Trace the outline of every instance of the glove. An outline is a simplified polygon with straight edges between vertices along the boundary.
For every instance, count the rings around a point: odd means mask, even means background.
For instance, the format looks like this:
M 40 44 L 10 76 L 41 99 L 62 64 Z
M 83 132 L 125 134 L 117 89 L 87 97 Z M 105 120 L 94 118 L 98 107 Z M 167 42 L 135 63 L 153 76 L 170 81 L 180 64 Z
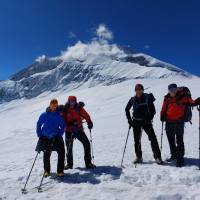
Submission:
M 45 151 L 47 149 L 48 143 L 48 139 L 45 137 L 41 136 L 40 138 L 39 136 L 39 139 L 37 143 L 35 151 L 37 151 L 39 154 L 41 151 Z
M 128 124 L 132 127 L 134 124 L 133 120 L 129 119 L 128 122 Z
M 199 105 L 200 105 L 200 97 L 198 97 L 195 101 L 196 104 Z
M 85 105 L 85 103 L 83 102 L 79 102 L 79 105 L 82 109 Z
M 161 122 L 167 121 L 166 120 L 165 116 L 162 116 L 161 114 L 160 118 Z
M 88 128 L 90 131 L 93 127 L 93 124 L 94 123 L 90 122 L 88 124 Z

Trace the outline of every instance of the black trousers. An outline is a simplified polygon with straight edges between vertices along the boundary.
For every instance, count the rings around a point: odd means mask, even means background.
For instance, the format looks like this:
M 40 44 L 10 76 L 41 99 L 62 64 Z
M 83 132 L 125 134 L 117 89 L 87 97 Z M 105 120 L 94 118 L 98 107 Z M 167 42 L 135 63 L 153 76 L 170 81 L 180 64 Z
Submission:
M 73 167 L 73 147 L 74 135 L 76 135 L 75 139 L 76 138 L 83 144 L 84 150 L 84 156 L 85 164 L 86 166 L 90 164 L 91 164 L 91 150 L 90 143 L 84 131 L 79 131 L 75 133 L 71 132 L 66 132 L 65 135 L 67 150 L 67 154 L 66 154 L 68 166 Z
M 170 122 L 167 121 L 166 124 L 166 132 L 170 148 L 170 150 L 171 156 L 179 158 L 183 158 L 185 153 L 184 140 L 184 121 Z
M 63 172 L 64 168 L 65 153 L 64 142 L 62 137 L 59 137 L 49 140 L 46 141 L 46 150 L 44 150 L 43 160 L 44 162 L 44 170 L 48 172 L 50 172 L 51 168 L 50 162 L 50 158 L 52 151 L 56 151 L 58 155 L 57 170 L 58 173 Z
M 161 159 L 161 154 L 158 143 L 153 127 L 152 123 L 150 121 L 146 122 L 144 121 L 134 120 L 133 130 L 135 145 L 135 151 L 137 158 L 142 158 L 141 142 L 142 128 L 146 133 L 151 143 L 151 147 L 153 152 L 154 158 L 157 159 L 157 158 Z

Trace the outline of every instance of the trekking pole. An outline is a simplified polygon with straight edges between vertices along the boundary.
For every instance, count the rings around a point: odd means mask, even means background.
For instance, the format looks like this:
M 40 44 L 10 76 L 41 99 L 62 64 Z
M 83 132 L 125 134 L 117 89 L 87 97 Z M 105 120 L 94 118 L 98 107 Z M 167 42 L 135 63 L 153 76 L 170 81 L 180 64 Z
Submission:
M 93 147 L 92 136 L 92 132 L 90 128 L 90 139 L 91 147 L 92 161 L 93 163 L 92 164 L 94 165 L 94 152 Z
M 42 192 L 42 184 L 44 179 L 45 171 L 44 172 L 42 176 L 42 178 L 40 184 L 38 188 L 38 192 Z
M 161 137 L 161 142 L 160 151 L 162 152 L 163 141 L 163 137 L 164 127 L 164 122 L 162 122 L 162 126 Z
M 200 104 L 197 108 L 199 112 L 199 171 L 200 169 Z
M 123 166 L 123 162 L 125 153 L 128 140 L 131 127 L 130 125 L 129 127 L 126 139 L 125 146 L 123 152 L 123 154 L 121 164 L 121 169 Z
M 26 187 L 31 174 L 34 166 L 37 158 L 39 154 L 39 152 L 37 152 L 36 156 L 33 163 L 30 171 L 25 184 L 24 186 L 21 190 L 23 194 L 26 194 L 27 192 Z

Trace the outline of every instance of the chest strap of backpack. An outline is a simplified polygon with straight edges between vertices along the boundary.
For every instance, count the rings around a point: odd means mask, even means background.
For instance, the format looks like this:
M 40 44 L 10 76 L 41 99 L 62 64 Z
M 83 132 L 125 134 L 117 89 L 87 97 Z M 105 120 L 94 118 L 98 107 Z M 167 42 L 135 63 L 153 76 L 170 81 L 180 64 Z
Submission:
M 137 103 L 136 98 L 137 97 L 133 97 L 132 99 L 132 103 L 133 111 L 135 111 L 139 106 L 143 105 L 147 105 L 148 111 L 149 113 L 149 105 L 148 107 L 149 95 L 148 94 L 144 94 L 145 96 L 145 102 L 141 103 Z

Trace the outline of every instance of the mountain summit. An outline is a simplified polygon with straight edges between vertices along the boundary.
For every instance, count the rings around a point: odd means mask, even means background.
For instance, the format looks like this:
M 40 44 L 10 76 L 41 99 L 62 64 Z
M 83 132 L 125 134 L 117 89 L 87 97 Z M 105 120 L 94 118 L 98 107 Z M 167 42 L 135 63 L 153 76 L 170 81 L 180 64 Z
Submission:
M 104 40 L 99 40 L 95 39 L 88 43 L 77 42 L 74 46 L 68 47 L 66 51 L 62 52 L 60 56 L 52 58 L 49 58 L 45 56 L 41 56 L 36 59 L 34 63 L 12 76 L 9 80 L 4 81 L 0 81 L 0 103 L 20 98 L 32 98 L 41 94 L 46 91 L 69 90 L 82 86 L 92 87 L 99 84 L 104 85 L 110 85 L 132 79 L 142 79 L 153 78 L 157 79 L 178 76 L 189 78 L 193 76 L 181 69 L 144 54 L 133 52 L 129 47 L 121 47 L 115 44 L 110 44 Z

